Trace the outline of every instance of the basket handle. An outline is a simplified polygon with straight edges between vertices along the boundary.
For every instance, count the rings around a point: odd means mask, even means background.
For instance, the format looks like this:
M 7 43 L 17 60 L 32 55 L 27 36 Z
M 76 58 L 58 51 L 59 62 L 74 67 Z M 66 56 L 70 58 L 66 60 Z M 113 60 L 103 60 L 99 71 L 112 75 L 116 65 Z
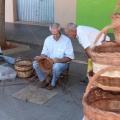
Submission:
M 101 70 L 94 75 L 90 80 L 88 85 L 86 89 L 86 91 L 84 95 L 85 98 L 88 94 L 91 88 L 91 87 L 96 79 L 102 74 L 108 71 L 112 71 L 119 70 L 120 72 L 120 67 L 108 67 L 106 68 Z
M 99 39 L 104 32 L 104 36 L 103 41 L 105 41 L 106 35 L 107 34 L 109 29 L 114 28 L 120 27 L 120 24 L 111 24 L 111 25 L 104 27 L 97 36 L 94 42 L 93 47 L 96 45 Z
M 32 60 L 27 56 L 22 54 L 20 55 L 19 56 L 15 58 L 15 64 L 17 62 L 18 58 L 20 58 L 24 57 L 28 58 L 28 59 L 32 64 Z
M 118 10 L 120 6 L 120 0 L 119 0 L 117 4 L 115 9 L 114 14 L 117 14 Z

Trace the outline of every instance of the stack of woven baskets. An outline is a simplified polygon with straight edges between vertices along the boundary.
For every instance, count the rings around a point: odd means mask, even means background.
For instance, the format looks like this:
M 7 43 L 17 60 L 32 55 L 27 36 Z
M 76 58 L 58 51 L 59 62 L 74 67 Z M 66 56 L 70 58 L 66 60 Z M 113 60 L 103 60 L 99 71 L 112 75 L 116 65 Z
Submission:
M 119 120 L 120 118 L 120 15 L 115 12 L 111 17 L 112 17 L 112 24 L 102 29 L 96 39 L 94 43 L 94 45 L 91 51 L 91 56 L 93 64 L 93 71 L 95 74 L 90 80 L 90 81 L 86 89 L 83 99 L 84 112 L 85 120 Z M 114 29 L 115 42 L 106 42 L 106 35 L 109 29 Z M 102 34 L 104 34 L 104 37 L 102 45 L 96 46 L 95 46 Z M 117 11 L 120 5 L 120 0 L 119 1 L 117 5 L 115 11 Z

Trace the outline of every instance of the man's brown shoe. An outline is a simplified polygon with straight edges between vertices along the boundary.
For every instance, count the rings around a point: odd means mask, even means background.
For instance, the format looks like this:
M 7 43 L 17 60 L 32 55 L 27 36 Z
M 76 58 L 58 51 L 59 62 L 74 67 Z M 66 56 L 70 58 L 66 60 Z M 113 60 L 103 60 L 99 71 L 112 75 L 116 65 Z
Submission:
M 43 81 L 40 83 L 39 83 L 38 87 L 43 88 L 49 85 L 49 82 L 48 84 L 45 80 Z
M 46 83 L 50 83 L 52 78 L 49 76 L 48 75 L 45 79 Z
M 47 87 L 47 90 L 53 90 L 54 89 L 54 85 L 53 87 L 50 83 Z
M 43 88 L 47 86 L 48 86 L 51 81 L 51 77 L 47 76 L 44 81 L 43 81 L 40 83 L 39 83 L 38 87 Z

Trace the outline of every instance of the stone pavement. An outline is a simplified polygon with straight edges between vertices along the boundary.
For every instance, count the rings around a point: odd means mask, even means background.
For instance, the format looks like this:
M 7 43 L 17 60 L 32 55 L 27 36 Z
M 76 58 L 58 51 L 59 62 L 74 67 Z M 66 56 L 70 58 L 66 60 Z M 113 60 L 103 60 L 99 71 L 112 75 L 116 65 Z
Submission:
M 78 63 L 75 63 L 71 62 L 70 65 L 70 70 L 69 79 L 66 85 L 65 86 L 61 85 L 53 90 L 57 92 L 58 94 L 54 97 L 42 105 L 39 105 L 12 98 L 12 94 L 25 87 L 28 85 L 28 81 L 26 79 L 22 79 L 17 77 L 15 81 L 7 82 L 1 82 L 0 85 L 0 120 L 67 120 L 82 120 L 83 116 L 83 108 L 81 100 L 83 96 L 83 92 L 85 91 L 86 85 L 83 85 L 79 84 L 79 80 L 85 79 L 86 75 L 87 65 Z M 32 61 L 35 56 L 40 54 L 45 38 L 50 35 L 49 31 L 48 26 L 37 25 L 17 24 L 10 23 L 6 23 L 5 33 L 5 37 L 7 41 L 19 44 L 27 45 L 30 49 L 26 51 L 18 52 L 14 52 L 13 54 L 9 54 L 9 56 L 17 58 L 20 54 L 23 54 L 28 56 L 32 59 Z M 79 44 L 77 40 L 73 39 L 71 39 L 74 49 L 75 55 L 75 59 L 85 61 L 87 61 L 87 57 L 83 49 Z M 4 61 L 0 61 L 1 66 L 2 65 L 7 66 L 14 68 L 14 66 L 9 64 Z M 25 83 L 21 85 L 14 85 L 16 84 L 20 84 Z

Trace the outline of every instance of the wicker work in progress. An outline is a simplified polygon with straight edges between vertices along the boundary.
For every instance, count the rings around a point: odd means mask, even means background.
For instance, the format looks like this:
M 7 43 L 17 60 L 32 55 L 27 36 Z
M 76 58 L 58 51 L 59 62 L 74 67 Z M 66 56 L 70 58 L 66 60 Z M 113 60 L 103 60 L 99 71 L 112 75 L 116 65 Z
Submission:
M 53 64 L 53 62 L 51 58 L 45 57 L 46 58 L 41 58 L 39 61 L 39 66 L 42 71 L 48 74 L 50 74 L 52 70 Z
M 22 55 L 18 56 L 15 60 L 15 62 L 14 66 L 17 73 L 17 76 L 21 78 L 26 78 L 32 76 L 33 72 L 32 62 L 30 58 L 24 55 Z M 27 58 L 27 60 L 23 60 L 23 56 L 25 58 Z M 22 58 L 22 59 L 21 60 L 21 58 Z
M 120 13 L 118 13 L 118 10 L 120 6 L 120 0 L 119 0 L 117 4 L 115 9 L 114 14 L 111 15 L 112 23 L 115 24 L 120 23 Z M 114 28 L 114 33 L 115 39 L 118 44 L 120 44 L 120 28 Z
M 112 91 L 104 90 L 100 88 L 95 86 L 93 87 L 91 86 L 93 86 L 95 81 L 97 80 L 99 75 L 97 73 L 97 75 L 95 74 L 91 79 L 86 89 L 86 91 L 83 97 L 82 103 L 83 103 L 84 108 L 84 112 L 85 120 L 119 120 L 120 118 L 120 91 Z M 111 69 L 113 68 L 109 68 L 107 69 Z

